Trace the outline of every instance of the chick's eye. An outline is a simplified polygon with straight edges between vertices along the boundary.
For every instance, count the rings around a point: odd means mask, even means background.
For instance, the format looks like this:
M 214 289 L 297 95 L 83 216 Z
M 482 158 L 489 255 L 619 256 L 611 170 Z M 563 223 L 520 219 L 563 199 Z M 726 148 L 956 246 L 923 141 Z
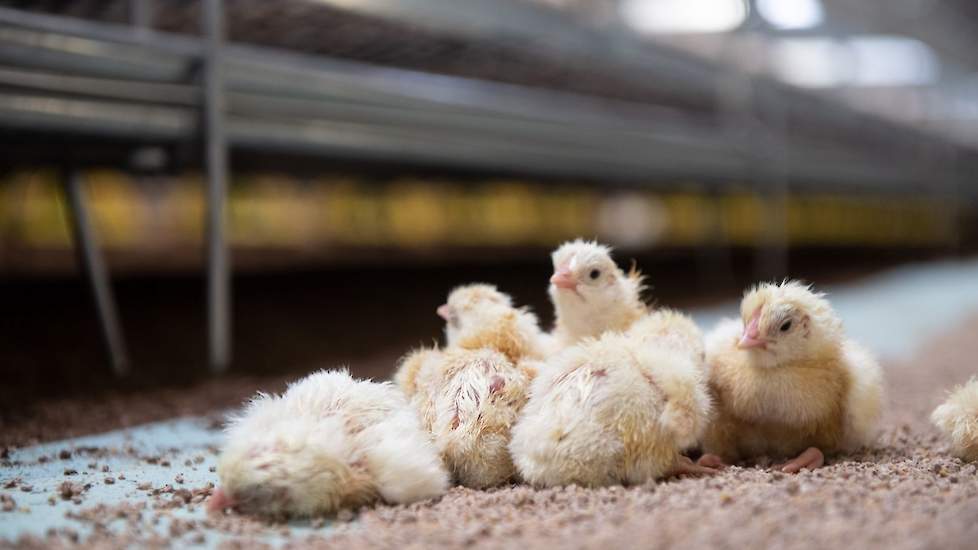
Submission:
M 792 325 L 792 321 L 788 320 L 783 323 L 780 327 L 780 331 L 782 332 L 786 332 L 790 330 Z
M 589 275 L 590 279 L 595 280 L 599 278 L 601 274 L 601 271 L 597 269 L 594 269 L 590 271 Z

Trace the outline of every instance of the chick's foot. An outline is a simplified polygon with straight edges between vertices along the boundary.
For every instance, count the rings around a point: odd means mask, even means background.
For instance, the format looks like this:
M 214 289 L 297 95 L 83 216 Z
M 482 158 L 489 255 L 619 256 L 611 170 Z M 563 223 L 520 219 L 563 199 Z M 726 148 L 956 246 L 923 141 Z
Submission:
M 691 476 L 714 475 L 720 471 L 720 468 L 709 467 L 694 462 L 688 457 L 683 456 L 679 458 L 677 465 L 672 472 L 672 476 Z
M 697 465 L 708 468 L 721 470 L 727 467 L 727 465 L 720 456 L 713 454 L 703 454 L 696 462 Z
M 824 455 L 818 448 L 810 447 L 803 452 L 797 457 L 787 462 L 776 467 L 776 469 L 786 473 L 796 473 L 803 469 L 815 469 L 824 466 Z

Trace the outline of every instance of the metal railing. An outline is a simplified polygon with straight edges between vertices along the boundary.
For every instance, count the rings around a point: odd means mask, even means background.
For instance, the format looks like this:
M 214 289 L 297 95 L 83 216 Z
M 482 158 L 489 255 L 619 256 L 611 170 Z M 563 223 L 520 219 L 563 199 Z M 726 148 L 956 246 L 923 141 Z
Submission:
M 394 68 L 224 42 L 222 0 L 204 1 L 201 38 L 147 29 L 144 10 L 134 9 L 132 25 L 113 24 L 0 8 L 0 127 L 22 132 L 137 139 L 141 142 L 200 144 L 208 182 L 207 232 L 209 363 L 220 372 L 231 362 L 230 262 L 223 232 L 229 148 L 307 154 L 325 158 L 378 160 L 426 164 L 460 169 L 662 185 L 671 178 L 695 178 L 717 189 L 732 181 L 758 181 L 776 205 L 788 188 L 870 189 L 904 193 L 933 189 L 917 152 L 921 143 L 941 140 L 911 128 L 858 113 L 829 101 L 763 78 L 736 75 L 750 95 L 733 107 L 720 105 L 728 72 L 707 62 L 617 34 L 586 29 L 550 12 L 515 1 L 504 10 L 496 0 L 457 0 L 450 10 L 426 0 L 356 3 L 358 11 L 485 40 L 513 38 L 545 48 L 556 55 L 581 56 L 627 80 L 651 78 L 665 91 L 718 104 L 708 112 Z M 75 191 L 69 203 L 112 361 L 120 373 L 127 362 L 106 274 L 85 215 L 83 196 Z M 959 152 L 960 173 L 974 164 L 973 151 Z M 78 191 L 77 171 L 67 169 L 66 186 Z

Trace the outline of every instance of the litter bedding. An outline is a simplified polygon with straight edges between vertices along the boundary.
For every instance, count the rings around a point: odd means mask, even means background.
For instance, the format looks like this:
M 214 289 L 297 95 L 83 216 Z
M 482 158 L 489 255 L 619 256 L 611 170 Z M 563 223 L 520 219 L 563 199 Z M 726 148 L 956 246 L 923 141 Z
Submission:
M 535 489 L 525 486 L 508 486 L 482 492 L 458 487 L 439 499 L 403 506 L 377 506 L 341 513 L 335 518 L 274 524 L 243 516 L 207 514 L 204 503 L 218 481 L 213 469 L 222 437 L 216 417 L 184 418 L 90 436 L 3 451 L 0 467 L 0 547 L 42 547 L 84 545 L 97 548 L 139 545 L 394 547 L 589 547 L 643 544 L 661 547 L 824 547 L 831 544 L 896 548 L 967 548 L 978 536 L 978 473 L 975 466 L 950 457 L 945 443 L 926 420 L 931 410 L 944 399 L 946 390 L 978 373 L 978 314 L 978 262 L 923 265 L 901 269 L 845 286 L 827 289 L 850 334 L 881 354 L 888 381 L 889 401 L 881 438 L 874 449 L 831 459 L 826 467 L 792 476 L 770 470 L 765 460 L 733 467 L 714 477 L 673 479 L 634 487 Z M 718 307 L 691 312 L 705 328 L 722 315 L 734 315 L 735 301 Z

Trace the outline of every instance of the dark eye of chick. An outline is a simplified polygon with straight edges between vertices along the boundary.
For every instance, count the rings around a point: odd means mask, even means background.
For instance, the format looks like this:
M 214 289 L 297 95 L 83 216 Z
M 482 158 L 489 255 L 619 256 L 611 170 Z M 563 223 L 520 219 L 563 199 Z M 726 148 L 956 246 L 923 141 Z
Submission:
M 787 320 L 789 321 L 785 321 L 780 327 L 780 332 L 785 332 L 789 331 L 792 325 L 792 320 Z
M 599 278 L 601 274 L 600 270 L 596 269 L 594 269 L 590 271 L 589 276 L 592 280 L 595 280 Z

